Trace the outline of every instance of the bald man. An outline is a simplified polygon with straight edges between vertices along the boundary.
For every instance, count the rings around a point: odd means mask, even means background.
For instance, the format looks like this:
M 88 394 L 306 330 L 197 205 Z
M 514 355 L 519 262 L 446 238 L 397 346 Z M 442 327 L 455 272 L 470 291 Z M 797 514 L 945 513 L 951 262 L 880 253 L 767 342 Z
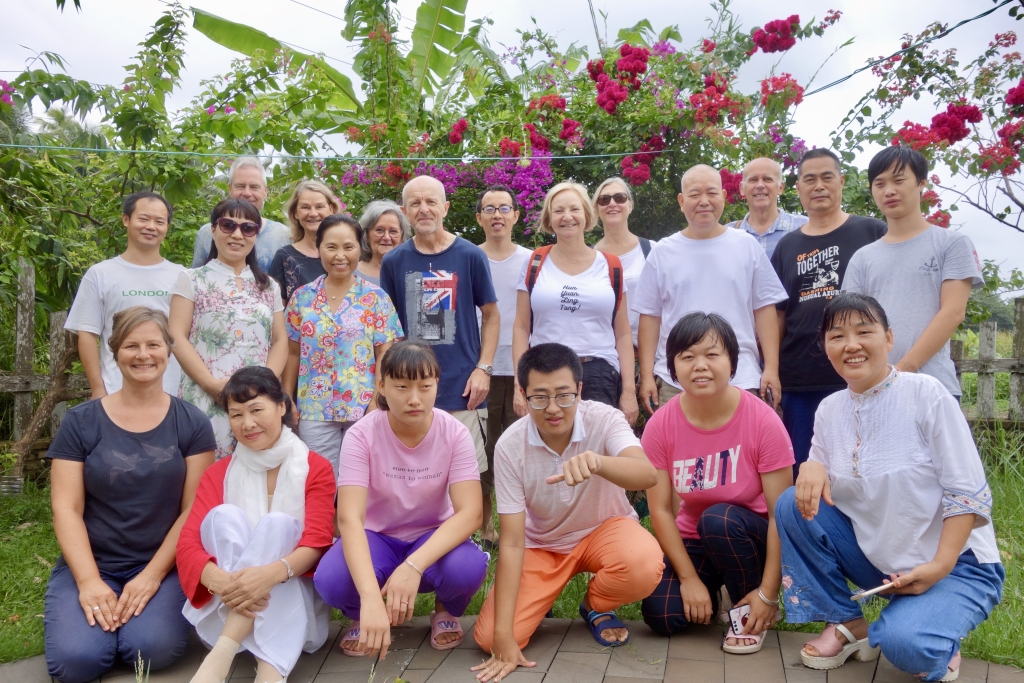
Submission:
M 413 227 L 413 237 L 386 254 L 381 265 L 381 285 L 394 304 L 407 338 L 432 345 L 442 372 L 435 406 L 450 413 L 466 426 L 473 437 L 481 473 L 488 469 L 484 445 L 484 415 L 476 408 L 485 407 L 499 334 L 499 315 L 487 257 L 479 247 L 446 230 L 443 223 L 449 207 L 442 182 L 428 176 L 419 176 L 409 181 L 403 189 L 403 211 Z M 482 316 L 478 328 L 477 308 Z
M 635 294 L 629 301 L 640 316 L 638 338 L 641 379 L 640 392 L 641 405 L 650 413 L 679 393 L 680 387 L 671 377 L 666 360 L 666 341 L 672 328 L 681 317 L 695 311 L 719 313 L 733 326 L 739 345 L 739 361 L 732 385 L 757 392 L 776 406 L 781 396 L 778 369 L 779 329 L 774 305 L 788 297 L 758 241 L 743 231 L 730 229 L 720 223 L 725 201 L 719 172 L 710 166 L 696 165 L 683 175 L 678 203 L 688 225 L 685 229 L 661 240 L 646 261 Z M 763 373 L 756 345 L 760 338 L 764 361 Z
M 806 216 L 788 213 L 778 208 L 778 199 L 784 188 L 781 165 L 775 160 L 764 157 L 758 157 L 747 163 L 742 172 L 742 181 L 740 187 L 740 194 L 747 202 L 748 212 L 742 220 L 729 223 L 728 227 L 744 230 L 756 238 L 770 260 L 780 239 L 787 233 L 799 228 L 809 220 Z

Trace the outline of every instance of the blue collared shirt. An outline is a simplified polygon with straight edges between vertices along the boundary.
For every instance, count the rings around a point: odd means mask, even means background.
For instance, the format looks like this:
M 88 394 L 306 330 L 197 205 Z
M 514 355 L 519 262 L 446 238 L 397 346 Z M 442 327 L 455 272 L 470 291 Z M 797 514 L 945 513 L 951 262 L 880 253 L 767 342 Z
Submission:
M 260 267 L 265 273 L 269 273 L 273 259 L 279 249 L 292 243 L 291 238 L 291 232 L 287 226 L 278 222 L 268 219 L 264 219 L 264 224 L 257 236 L 255 248 L 257 260 Z M 196 235 L 192 265 L 192 268 L 198 268 L 207 262 L 212 242 L 212 234 L 211 227 L 208 222 L 200 228 Z
M 727 227 L 742 229 L 754 237 L 765 250 L 767 257 L 771 259 L 774 250 L 780 239 L 789 232 L 798 228 L 807 223 L 809 219 L 804 215 L 791 214 L 780 210 L 777 218 L 765 233 L 760 234 L 748 223 L 749 213 L 740 221 L 729 223 Z

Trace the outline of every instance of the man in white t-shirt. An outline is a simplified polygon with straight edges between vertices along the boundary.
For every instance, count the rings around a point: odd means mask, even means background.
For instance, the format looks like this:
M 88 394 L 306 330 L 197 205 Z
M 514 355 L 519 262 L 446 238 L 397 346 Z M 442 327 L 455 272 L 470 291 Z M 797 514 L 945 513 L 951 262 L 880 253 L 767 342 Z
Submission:
M 171 288 L 184 268 L 163 258 L 160 253 L 160 247 L 166 236 L 173 211 L 166 199 L 154 192 L 139 192 L 126 197 L 123 206 L 122 221 L 127 231 L 127 248 L 123 254 L 91 266 L 83 276 L 64 328 L 78 333 L 78 349 L 82 365 L 90 385 L 92 399 L 96 399 L 119 390 L 122 384 L 122 375 L 108 346 L 108 339 L 112 331 L 112 318 L 115 313 L 134 306 L 142 306 L 168 313 Z M 172 354 L 163 377 L 163 388 L 168 394 L 177 395 L 180 378 L 180 366 Z
M 489 468 L 480 475 L 483 494 L 483 524 L 481 528 L 482 545 L 486 551 L 493 550 L 498 538 L 493 523 L 492 495 L 494 491 L 493 461 L 495 444 L 503 432 L 517 419 L 513 406 L 515 384 L 512 356 L 512 337 L 516 311 L 517 294 L 516 287 L 519 274 L 532 252 L 512 242 L 512 232 L 520 217 L 519 205 L 514 192 L 505 185 L 492 185 L 485 189 L 477 199 L 476 220 L 485 233 L 485 242 L 480 246 L 487 256 L 500 318 L 499 340 L 493 363 L 493 370 L 487 401 L 487 429 L 485 451 Z
M 748 232 L 729 229 L 720 223 L 725 202 L 720 173 L 707 165 L 695 165 L 683 175 L 678 202 L 687 222 L 685 229 L 661 240 L 644 265 L 636 293 L 629 301 L 640 316 L 638 342 L 641 379 L 640 404 L 650 413 L 680 392 L 680 386 L 671 378 L 666 361 L 666 342 L 671 329 L 682 316 L 695 311 L 718 313 L 728 321 L 735 331 L 740 347 L 739 363 L 732 384 L 758 393 L 776 407 L 782 395 L 778 369 L 779 329 L 775 304 L 789 298 L 761 245 Z M 758 351 L 758 339 L 763 353 L 763 371 Z

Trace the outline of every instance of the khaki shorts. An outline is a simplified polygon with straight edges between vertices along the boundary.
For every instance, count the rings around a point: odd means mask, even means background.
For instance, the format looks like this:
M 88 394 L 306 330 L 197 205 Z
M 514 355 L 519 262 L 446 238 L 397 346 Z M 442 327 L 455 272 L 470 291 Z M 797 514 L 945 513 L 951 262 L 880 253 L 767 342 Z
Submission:
M 487 415 L 487 409 L 476 409 L 478 410 L 447 411 L 467 428 L 473 439 L 479 471 L 484 472 L 488 470 L 488 465 L 485 447 L 485 439 Z
M 667 382 L 660 377 L 656 377 L 656 385 L 658 389 L 658 395 L 659 407 L 665 405 L 681 393 L 681 389 L 676 388 L 671 384 Z

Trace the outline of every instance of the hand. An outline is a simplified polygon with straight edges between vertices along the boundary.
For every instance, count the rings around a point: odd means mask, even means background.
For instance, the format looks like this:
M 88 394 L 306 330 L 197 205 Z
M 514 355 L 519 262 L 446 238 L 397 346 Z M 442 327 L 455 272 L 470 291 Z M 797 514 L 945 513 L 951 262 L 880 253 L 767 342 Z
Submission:
M 79 601 L 90 626 L 95 626 L 98 622 L 102 630 L 109 632 L 115 630 L 119 625 L 114 616 L 117 605 L 118 599 L 115 593 L 98 575 L 95 579 L 88 580 L 79 586 Z M 94 610 L 93 607 L 99 607 L 99 610 Z
M 132 617 L 140 615 L 148 602 L 159 589 L 161 583 L 154 578 L 145 573 L 140 572 L 130 581 L 124 587 L 114 612 L 114 619 L 123 625 Z
M 219 404 L 222 392 L 228 380 L 227 378 L 221 379 L 215 379 L 211 378 L 205 387 L 202 388 Z
M 478 368 L 471 373 L 464 390 L 462 396 L 469 396 L 467 407 L 468 410 L 474 410 L 486 401 L 490 386 L 490 376 L 482 370 Z
M 384 597 L 388 616 L 391 625 L 396 626 L 412 619 L 417 595 L 422 576 L 406 563 L 404 562 L 395 569 L 381 590 L 382 597 Z
M 699 624 L 709 624 L 713 617 L 712 600 L 707 588 L 699 578 L 695 576 L 688 579 L 680 579 L 680 592 L 683 603 L 683 610 L 684 616 L 688 622 Z
M 208 591 L 214 595 L 222 595 L 225 589 L 232 579 L 233 575 L 210 563 L 208 571 L 204 570 L 206 577 L 204 584 Z
M 369 654 L 380 649 L 380 660 L 384 661 L 388 649 L 391 643 L 390 624 L 386 608 L 382 600 L 369 599 L 361 602 L 359 622 L 360 632 L 357 650 Z
M 653 415 L 659 406 L 658 394 L 658 390 L 656 382 L 653 376 L 646 378 L 642 377 L 639 390 L 640 404 L 648 415 Z
M 890 574 L 890 579 L 884 579 L 882 583 L 891 584 L 894 588 L 882 592 L 882 594 L 915 595 L 923 594 L 929 589 L 948 575 L 951 569 L 943 567 L 933 559 L 932 561 L 916 566 L 908 572 Z
M 762 373 L 760 383 L 760 395 L 763 400 L 768 401 L 767 390 L 770 389 L 772 394 L 772 401 L 770 404 L 772 408 L 777 408 L 781 401 L 782 392 L 781 383 L 777 370 L 773 370 L 765 369 Z
M 766 604 L 760 597 L 756 589 L 745 596 L 734 607 L 749 605 L 751 610 L 743 629 L 742 634 L 757 635 L 771 628 L 779 618 L 778 606 Z M 765 594 L 770 596 L 774 594 L 762 590 Z M 775 594 L 779 593 L 776 589 Z
M 490 659 L 486 662 L 471 668 L 471 671 L 479 671 L 476 677 L 479 682 L 486 683 L 491 680 L 498 681 L 503 680 L 520 666 L 531 668 L 535 667 L 537 663 L 526 660 L 512 635 L 501 638 L 495 636 Z
M 804 519 L 810 521 L 816 516 L 819 506 L 819 501 L 823 498 L 828 505 L 834 506 L 831 494 L 829 477 L 823 465 L 813 461 L 807 461 L 801 465 L 795 486 L 795 495 L 798 508 Z
M 521 418 L 528 414 L 528 404 L 526 399 L 523 395 L 522 390 L 521 392 L 517 385 L 514 390 L 513 403 L 513 408 L 516 415 Z
M 550 485 L 564 481 L 570 487 L 575 486 L 589 479 L 600 471 L 604 457 L 591 451 L 586 451 L 571 458 L 563 464 L 563 474 L 550 476 L 545 481 Z
M 620 398 L 620 409 L 623 413 L 627 422 L 630 426 L 634 425 L 639 416 L 639 408 L 634 387 L 628 390 L 624 390 Z
M 257 601 L 267 596 L 273 587 L 287 579 L 287 571 L 282 562 L 276 562 L 263 566 L 246 568 L 231 574 L 231 579 L 221 595 L 222 601 L 230 608 L 247 616 L 251 613 L 250 606 Z

